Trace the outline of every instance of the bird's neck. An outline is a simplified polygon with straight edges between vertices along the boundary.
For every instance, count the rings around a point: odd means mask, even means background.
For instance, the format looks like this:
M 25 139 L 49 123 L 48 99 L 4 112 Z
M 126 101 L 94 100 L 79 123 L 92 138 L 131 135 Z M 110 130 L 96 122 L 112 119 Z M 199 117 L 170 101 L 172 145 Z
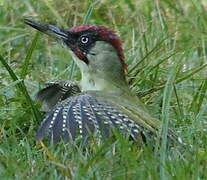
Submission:
M 101 91 L 121 91 L 122 89 L 127 87 L 127 85 L 124 79 L 123 79 L 119 77 L 115 77 L 112 73 L 111 76 L 105 75 L 107 76 L 99 76 L 96 74 L 87 73 L 85 72 L 86 73 L 82 73 L 82 78 L 80 84 L 83 91 L 88 91 L 92 90 Z
M 82 78 L 81 79 L 80 84 L 82 91 L 95 91 L 93 90 L 100 91 L 120 91 L 128 89 L 128 87 L 124 73 L 120 68 L 114 67 L 112 66 L 114 65 L 94 65 L 92 62 L 89 67 L 88 69 L 88 67 L 85 63 L 79 60 L 75 61 L 80 69 Z

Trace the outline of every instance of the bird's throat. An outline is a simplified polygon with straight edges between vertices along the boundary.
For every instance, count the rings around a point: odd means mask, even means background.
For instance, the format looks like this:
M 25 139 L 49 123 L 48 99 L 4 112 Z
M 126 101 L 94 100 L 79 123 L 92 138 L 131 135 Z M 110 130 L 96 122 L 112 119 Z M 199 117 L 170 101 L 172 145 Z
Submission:
M 80 83 L 83 91 L 89 91 L 93 90 L 98 91 L 118 91 L 120 89 L 118 85 L 119 84 L 115 82 L 115 81 L 107 79 L 105 76 L 105 78 L 103 77 L 94 76 L 88 73 L 84 73 L 83 75 L 82 73 L 82 78 Z

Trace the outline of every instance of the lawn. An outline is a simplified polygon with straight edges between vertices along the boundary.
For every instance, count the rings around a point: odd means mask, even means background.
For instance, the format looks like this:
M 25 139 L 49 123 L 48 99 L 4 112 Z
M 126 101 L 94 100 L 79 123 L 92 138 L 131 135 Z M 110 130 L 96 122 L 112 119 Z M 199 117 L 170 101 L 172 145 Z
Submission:
M 20 1 L 8 0 L 0 0 L 0 116 L 0 179 L 4 180 L 23 179 L 64 179 L 65 177 L 79 180 L 94 179 L 120 180 L 125 179 L 194 179 L 198 180 L 207 178 L 207 35 L 207 2 L 203 0 L 136 0 L 126 0 L 122 1 L 110 0 L 95 1 L 61 0 L 24 0 Z M 28 17 L 67 28 L 81 24 L 99 24 L 115 29 L 123 41 L 128 69 L 127 79 L 131 88 L 142 100 L 152 115 L 163 121 L 163 129 L 167 130 L 168 126 L 174 130 L 185 142 L 185 147 L 175 147 L 175 149 L 165 149 L 164 145 L 154 151 L 148 146 L 141 148 L 123 138 L 119 137 L 115 142 L 107 141 L 99 145 L 95 144 L 85 147 L 75 144 L 71 145 L 62 143 L 52 146 L 41 145 L 35 141 L 35 134 L 43 116 L 41 105 L 35 102 L 35 95 L 46 82 L 57 80 L 80 80 L 80 73 L 67 50 L 53 39 L 28 27 L 22 20 Z

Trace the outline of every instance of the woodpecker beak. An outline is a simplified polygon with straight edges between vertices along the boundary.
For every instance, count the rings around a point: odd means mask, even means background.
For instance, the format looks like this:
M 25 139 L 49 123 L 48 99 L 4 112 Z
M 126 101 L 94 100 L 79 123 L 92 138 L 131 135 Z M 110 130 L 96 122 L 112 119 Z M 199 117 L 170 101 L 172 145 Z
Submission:
M 68 32 L 67 32 L 63 29 L 57 27 L 53 25 L 47 24 L 33 20 L 33 19 L 26 18 L 25 20 L 24 18 L 24 22 L 28 25 L 29 25 L 34 28 L 48 35 L 62 40 L 67 40 L 68 38 L 68 34 L 69 36 Z

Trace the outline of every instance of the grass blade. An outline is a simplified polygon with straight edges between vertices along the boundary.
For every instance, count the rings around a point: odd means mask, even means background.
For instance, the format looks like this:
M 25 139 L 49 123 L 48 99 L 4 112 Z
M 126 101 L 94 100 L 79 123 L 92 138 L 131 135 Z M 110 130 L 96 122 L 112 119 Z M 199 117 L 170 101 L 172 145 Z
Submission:
M 27 34 L 28 33 L 23 33 L 25 34 L 21 34 L 10 38 L 7 38 L 5 41 L 1 42 L 0 46 L 4 46 L 6 44 L 18 39 L 22 39 L 21 38 L 26 36 Z
M 207 64 L 205 64 L 201 66 L 192 70 L 189 70 L 191 71 L 182 77 L 176 80 L 176 84 L 181 82 L 185 80 L 190 78 L 192 76 L 199 72 L 206 67 L 207 67 Z
M 50 10 L 57 20 L 62 26 L 65 26 L 66 25 L 63 19 L 56 10 L 50 3 L 50 1 L 44 0 L 44 2 L 46 5 Z
M 39 121 L 40 119 L 40 113 L 36 107 L 35 106 L 30 96 L 29 95 L 29 94 L 23 81 L 18 82 L 20 83 L 17 83 L 17 87 L 20 92 L 24 95 L 27 102 L 31 107 L 33 113 L 36 120 Z M 0 60 L 3 65 L 7 70 L 13 81 L 19 81 L 19 79 L 18 78 L 14 72 L 7 63 L 2 56 L 0 56 Z
M 166 163 L 167 149 L 167 141 L 168 129 L 170 109 L 170 103 L 172 95 L 174 84 L 175 79 L 179 69 L 178 66 L 178 64 L 176 64 L 169 74 L 167 81 L 165 85 L 163 96 L 162 113 L 162 129 L 161 136 L 162 142 L 161 140 L 160 157 L 160 165 L 161 163 L 160 172 L 160 179 L 163 180 L 166 178 L 166 174 L 165 170 L 166 166 L 165 161 Z
M 196 113 L 197 114 L 199 113 L 201 106 L 204 100 L 207 89 L 207 79 L 205 79 L 201 84 L 199 88 L 198 88 L 194 97 L 191 104 L 190 109 L 192 111 Z
M 90 18 L 94 8 L 96 5 L 97 4 L 98 4 L 100 0 L 98 0 L 94 1 L 94 2 L 90 4 L 89 8 L 88 8 L 85 16 L 83 22 L 83 24 L 87 24 Z
M 31 58 L 33 52 L 36 46 L 37 41 L 39 36 L 39 32 L 37 32 L 32 41 L 32 42 L 31 46 L 30 46 L 25 59 L 22 67 L 21 76 L 20 74 L 21 79 L 24 79 L 27 74 L 29 62 Z
M 138 62 L 129 70 L 128 74 L 132 73 L 139 65 L 141 63 L 150 55 L 154 52 L 156 51 L 154 50 L 156 50 L 161 47 L 161 46 L 164 42 L 165 40 L 169 38 L 168 36 L 164 38 L 157 43 L 144 57 Z M 137 73 L 136 71 L 135 75 Z
M 186 80 L 191 78 L 191 77 L 199 72 L 204 69 L 207 65 L 207 64 L 205 64 L 197 68 L 191 70 L 182 77 L 177 79 L 176 81 L 175 79 L 175 84 L 178 84 Z M 139 97 L 143 97 L 147 95 L 162 89 L 166 86 L 164 85 L 160 85 L 160 86 L 149 89 L 143 92 L 138 92 L 138 95 Z M 164 82 L 163 84 L 165 84 Z
M 8 89 L 11 89 L 19 83 L 22 81 L 20 80 L 16 80 L 18 81 L 14 81 L 5 87 L 1 88 L 0 91 L 0 95 L 3 94 L 4 94 L 8 91 L 10 90 Z

